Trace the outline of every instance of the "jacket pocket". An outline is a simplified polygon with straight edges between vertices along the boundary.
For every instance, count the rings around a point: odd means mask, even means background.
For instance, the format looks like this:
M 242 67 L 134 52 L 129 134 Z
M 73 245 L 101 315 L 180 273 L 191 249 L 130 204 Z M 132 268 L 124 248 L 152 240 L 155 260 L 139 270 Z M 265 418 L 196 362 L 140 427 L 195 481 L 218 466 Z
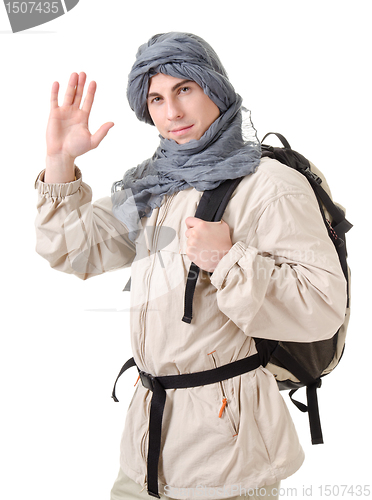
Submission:
M 143 435 L 141 439 L 141 453 L 143 460 L 147 461 L 148 449 L 148 443 L 149 429 L 147 429 Z
M 228 389 L 228 380 L 224 380 L 216 383 L 218 389 L 221 405 L 219 414 L 220 418 L 225 418 L 228 423 L 233 436 L 237 436 L 239 429 L 238 423 L 235 419 L 232 411 L 230 405 L 232 401 L 233 391 Z M 213 367 L 216 368 L 221 365 L 218 359 L 218 356 L 216 350 L 208 354 L 212 361 Z
M 149 425 L 150 413 L 151 403 L 152 393 L 150 397 L 150 392 L 148 389 L 146 397 L 149 398 L 147 402 L 147 409 L 146 413 L 147 421 L 147 427 L 143 433 L 140 442 L 140 452 L 142 457 L 144 461 L 147 461 L 148 452 L 149 436 Z

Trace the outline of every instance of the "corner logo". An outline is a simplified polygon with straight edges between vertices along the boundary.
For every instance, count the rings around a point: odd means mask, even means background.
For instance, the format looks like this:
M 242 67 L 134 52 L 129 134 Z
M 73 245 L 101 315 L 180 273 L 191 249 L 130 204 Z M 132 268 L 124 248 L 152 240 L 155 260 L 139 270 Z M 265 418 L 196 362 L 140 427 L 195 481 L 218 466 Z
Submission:
M 3 0 L 13 33 L 21 31 L 44 24 L 65 14 L 78 4 L 79 0 L 75 0 L 37 1 L 15 1 Z

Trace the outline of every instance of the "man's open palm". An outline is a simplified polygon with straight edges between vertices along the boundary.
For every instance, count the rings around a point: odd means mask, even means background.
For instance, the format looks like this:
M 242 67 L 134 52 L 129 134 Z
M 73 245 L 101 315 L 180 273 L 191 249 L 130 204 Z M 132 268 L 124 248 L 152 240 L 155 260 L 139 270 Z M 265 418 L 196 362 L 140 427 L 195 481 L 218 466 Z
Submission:
M 46 136 L 47 140 L 47 156 L 60 155 L 68 156 L 73 159 L 97 147 L 113 125 L 113 122 L 108 122 L 101 126 L 95 134 L 91 134 L 88 127 L 88 121 L 96 90 L 96 84 L 93 80 L 89 85 L 82 107 L 80 109 L 86 78 L 86 73 L 73 73 L 70 78 L 62 106 L 58 106 L 58 99 L 59 83 L 54 81 L 51 94 L 51 107 Z

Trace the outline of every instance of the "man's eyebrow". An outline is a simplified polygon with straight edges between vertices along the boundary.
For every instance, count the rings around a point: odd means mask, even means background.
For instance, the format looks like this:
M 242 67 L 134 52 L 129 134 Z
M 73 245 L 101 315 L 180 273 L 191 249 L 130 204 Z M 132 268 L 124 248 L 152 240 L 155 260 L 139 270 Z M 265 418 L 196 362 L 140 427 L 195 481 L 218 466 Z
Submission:
M 186 83 L 192 82 L 194 81 L 189 79 L 185 79 L 180 82 L 174 85 L 171 90 L 173 92 Z M 152 92 L 147 95 L 147 98 L 154 97 L 161 95 L 159 92 Z
M 189 79 L 184 79 L 186 80 L 183 80 L 177 84 L 172 87 L 172 91 L 174 91 L 178 88 L 182 86 L 186 83 L 193 82 L 193 81 Z

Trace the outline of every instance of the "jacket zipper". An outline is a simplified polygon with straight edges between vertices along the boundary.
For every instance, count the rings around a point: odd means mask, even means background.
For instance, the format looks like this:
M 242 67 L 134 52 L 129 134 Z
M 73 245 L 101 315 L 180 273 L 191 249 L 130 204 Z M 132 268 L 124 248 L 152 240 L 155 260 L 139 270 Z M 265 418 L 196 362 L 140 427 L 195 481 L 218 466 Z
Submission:
M 170 207 L 171 203 L 173 199 L 177 193 L 172 194 L 174 195 L 169 196 L 164 205 L 163 212 L 159 221 L 155 228 L 154 235 L 152 241 L 149 258 L 154 258 L 153 259 L 151 267 L 147 281 L 147 294 L 145 303 L 140 315 L 142 336 L 143 338 L 141 353 L 143 362 L 145 359 L 145 337 L 146 321 L 150 290 L 150 285 L 154 267 L 155 265 L 155 261 L 158 257 L 156 252 L 153 252 L 152 257 L 151 256 L 151 251 L 156 248 L 157 243 L 160 231 Z M 160 207 L 159 211 L 162 209 Z
M 145 332 L 146 320 L 149 298 L 151 278 L 152 276 L 155 263 L 157 256 L 155 252 L 153 252 L 153 259 L 151 267 L 147 281 L 147 294 L 145 303 L 143 308 L 141 311 L 141 329 L 143 336 L 142 348 L 141 352 L 143 361 L 145 358 Z M 156 248 L 159 233 L 162 225 L 169 210 L 169 207 L 176 193 L 167 199 L 165 204 L 163 213 L 155 229 L 151 247 L 149 250 L 150 253 L 149 258 L 151 258 L 151 251 Z M 142 456 L 145 461 L 147 460 L 147 454 L 149 434 L 149 428 L 147 428 L 142 438 L 141 446 L 141 450 Z M 143 489 L 147 486 L 147 474 L 145 477 L 145 485 Z M 150 404 L 147 412 L 150 413 Z
M 228 420 L 234 436 L 238 434 L 236 425 L 231 411 L 229 407 L 229 403 L 230 401 L 228 397 L 226 396 L 226 392 L 224 386 L 223 381 L 219 381 L 218 383 L 220 391 L 221 397 L 221 402 L 222 406 L 220 411 L 221 415 L 221 418 L 223 418 L 223 413 L 226 413 L 227 417 Z M 209 354 L 211 357 L 213 361 L 214 367 L 217 368 L 218 366 L 216 359 L 216 358 L 213 353 L 213 352 Z

